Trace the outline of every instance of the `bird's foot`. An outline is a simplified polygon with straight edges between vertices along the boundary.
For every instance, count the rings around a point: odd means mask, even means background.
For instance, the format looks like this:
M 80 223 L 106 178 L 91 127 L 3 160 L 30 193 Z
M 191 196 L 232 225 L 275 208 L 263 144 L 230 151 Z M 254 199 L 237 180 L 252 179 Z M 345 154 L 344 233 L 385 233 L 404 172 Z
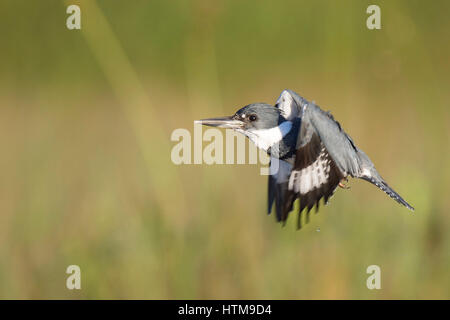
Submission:
M 348 178 L 346 178 L 342 179 L 339 183 L 339 187 L 344 188 L 342 189 L 347 189 L 347 190 L 351 188 L 350 186 L 347 186 L 348 180 Z M 345 180 L 345 184 L 344 182 Z

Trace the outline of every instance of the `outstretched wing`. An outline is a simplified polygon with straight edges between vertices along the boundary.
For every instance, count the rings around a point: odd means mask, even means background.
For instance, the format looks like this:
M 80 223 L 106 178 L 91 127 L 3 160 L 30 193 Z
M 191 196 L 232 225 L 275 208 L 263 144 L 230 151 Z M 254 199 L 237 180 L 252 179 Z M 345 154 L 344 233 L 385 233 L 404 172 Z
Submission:
M 298 227 L 301 227 L 301 214 L 305 208 L 308 214 L 315 205 L 318 209 L 320 199 L 324 198 L 325 204 L 336 189 L 342 179 L 348 176 L 360 178 L 370 182 L 382 190 L 399 203 L 412 210 L 415 210 L 391 188 L 387 184 L 378 173 L 373 164 L 366 154 L 355 145 L 351 137 L 347 135 L 330 113 L 322 110 L 313 102 L 309 102 L 291 90 L 284 90 L 277 102 L 277 106 L 281 109 L 283 114 L 291 119 L 301 117 L 301 124 L 297 141 L 297 151 L 284 198 L 286 203 L 281 207 L 282 211 L 281 216 L 284 222 L 292 208 L 294 202 L 298 197 L 300 201 L 298 220 Z
M 325 112 L 313 103 L 310 103 L 303 107 L 302 117 L 302 125 L 310 123 L 315 133 L 317 133 L 324 146 L 326 151 L 330 156 L 332 160 L 344 177 L 350 175 L 351 177 L 360 178 L 371 183 L 383 191 L 398 203 L 413 211 L 415 209 L 410 205 L 397 193 L 387 184 L 375 168 L 374 164 L 364 152 L 356 146 L 350 136 L 347 135 L 338 123 L 329 112 Z M 297 144 L 306 143 L 300 137 Z
M 294 199 L 298 197 L 300 202 L 298 221 L 298 228 L 301 228 L 301 215 L 304 209 L 306 209 L 308 220 L 310 210 L 316 205 L 316 212 L 323 197 L 326 204 L 335 191 L 340 181 L 346 176 L 345 172 L 341 171 L 323 142 L 320 137 L 319 133 L 309 122 L 305 121 L 299 137 L 302 143 L 298 147 L 294 167 L 289 179 L 288 188 L 295 195 Z
M 339 123 L 333 117 L 330 112 L 326 112 L 321 109 L 313 102 L 309 102 L 298 94 L 291 90 L 284 90 L 277 101 L 277 105 L 283 114 L 287 114 L 290 120 L 294 117 L 301 117 L 301 128 L 297 142 L 297 148 L 302 147 L 310 141 L 313 133 L 316 133 L 330 155 L 340 170 L 353 176 L 358 176 L 362 169 L 362 161 L 359 154 L 360 150 L 356 147 L 351 138 L 342 129 Z
M 361 170 L 359 161 L 358 152 L 351 139 L 329 113 L 323 111 L 313 103 L 307 101 L 291 90 L 284 90 L 277 101 L 277 105 L 285 116 L 291 119 L 295 117 L 301 117 L 301 124 L 297 142 L 297 150 L 284 198 L 285 203 L 280 209 L 282 210 L 280 216 L 284 222 L 292 208 L 294 202 L 298 197 L 300 201 L 298 227 L 301 227 L 301 214 L 305 208 L 308 214 L 315 205 L 318 210 L 320 200 L 324 198 L 325 204 L 333 194 L 341 180 L 348 175 L 354 176 Z

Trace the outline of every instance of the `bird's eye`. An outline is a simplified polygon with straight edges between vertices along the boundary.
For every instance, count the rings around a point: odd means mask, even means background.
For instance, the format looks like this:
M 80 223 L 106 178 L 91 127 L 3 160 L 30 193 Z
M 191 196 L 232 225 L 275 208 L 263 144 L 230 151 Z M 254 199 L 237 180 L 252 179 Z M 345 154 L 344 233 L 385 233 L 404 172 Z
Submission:
M 249 120 L 252 121 L 252 122 L 257 120 L 257 116 L 253 114 L 249 116 Z

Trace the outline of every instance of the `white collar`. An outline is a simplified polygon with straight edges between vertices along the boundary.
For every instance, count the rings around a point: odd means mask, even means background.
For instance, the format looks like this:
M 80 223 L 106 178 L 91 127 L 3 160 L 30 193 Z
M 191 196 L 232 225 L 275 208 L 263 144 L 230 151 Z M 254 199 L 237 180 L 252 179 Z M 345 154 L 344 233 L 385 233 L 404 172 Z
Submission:
M 273 128 L 265 129 L 255 129 L 243 132 L 241 132 L 249 137 L 249 139 L 253 141 L 257 147 L 267 151 L 268 148 L 281 141 L 286 134 L 291 130 L 292 126 L 292 121 L 285 121 L 278 126 Z

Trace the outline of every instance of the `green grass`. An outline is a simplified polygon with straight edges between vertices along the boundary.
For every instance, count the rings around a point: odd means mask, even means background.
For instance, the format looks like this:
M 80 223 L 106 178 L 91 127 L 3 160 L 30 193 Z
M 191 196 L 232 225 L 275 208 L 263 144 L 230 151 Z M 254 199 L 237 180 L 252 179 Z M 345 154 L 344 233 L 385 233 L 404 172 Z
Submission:
M 0 298 L 251 298 L 345 298 L 369 299 L 380 298 L 450 298 L 450 206 L 446 196 L 450 187 L 449 146 L 449 20 L 449 2 L 381 1 L 382 30 L 369 32 L 365 26 L 367 1 L 327 1 L 309 2 L 287 1 L 276 6 L 268 0 L 255 3 L 224 1 L 215 5 L 200 1 L 136 1 L 129 3 L 81 1 L 82 31 L 70 31 L 65 28 L 65 6 L 59 1 L 29 2 L 3 1 L 0 5 L 0 147 Z M 298 232 L 293 214 L 284 229 L 266 214 L 266 177 L 260 176 L 257 165 L 174 165 L 170 160 L 171 132 L 178 127 L 193 130 L 193 119 L 232 113 L 239 107 L 254 101 L 273 102 L 283 88 L 290 88 L 330 111 L 372 160 L 388 183 L 417 209 L 413 214 L 364 181 L 350 181 L 351 190 L 341 190 Z M 79 264 L 82 274 L 82 290 L 74 292 L 65 289 L 67 265 Z M 382 290 L 372 292 L 366 288 L 366 268 L 373 263 L 382 267 Z

